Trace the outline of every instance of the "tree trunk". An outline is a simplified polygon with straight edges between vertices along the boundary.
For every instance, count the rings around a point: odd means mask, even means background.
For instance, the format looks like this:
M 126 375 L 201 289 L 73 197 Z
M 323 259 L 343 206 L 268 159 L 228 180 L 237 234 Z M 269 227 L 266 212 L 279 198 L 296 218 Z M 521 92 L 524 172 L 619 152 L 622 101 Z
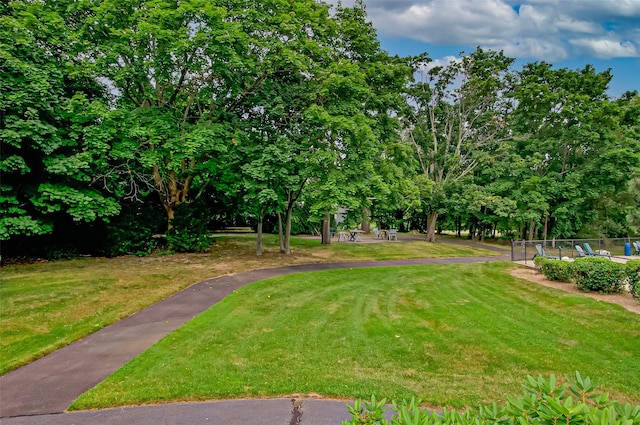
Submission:
M 165 208 L 167 215 L 167 230 L 170 230 L 173 226 L 173 221 L 175 217 L 175 209 L 174 207 L 170 205 L 166 205 Z
M 368 208 L 367 207 L 364 211 L 363 218 L 361 224 L 361 229 L 366 233 L 370 233 L 370 221 L 369 223 L 370 217 L 370 212 Z
M 257 231 L 257 240 L 256 251 L 256 255 L 261 256 L 263 252 L 262 242 L 263 224 L 263 218 L 261 214 L 258 218 Z
M 283 228 L 282 217 L 280 212 L 277 213 L 278 221 L 279 241 L 280 249 L 280 253 L 285 253 L 285 248 L 284 239 Z
M 548 211 L 545 215 L 544 230 L 543 236 L 543 240 L 545 240 L 546 241 L 548 233 L 548 226 L 549 216 Z
M 425 241 L 430 242 L 434 242 L 436 241 L 435 236 L 436 222 L 437 222 L 438 213 L 434 211 L 430 213 L 428 220 L 427 227 L 427 231 Z
M 290 243 L 291 222 L 292 216 L 292 206 L 287 209 L 285 220 L 285 224 L 284 245 L 284 249 L 283 253 L 287 254 L 291 254 Z
M 528 240 L 533 240 L 535 227 L 533 218 L 530 218 Z
M 470 220 L 469 226 L 468 235 L 467 239 L 472 240 L 473 240 L 475 234 L 476 228 L 476 220 L 473 216 Z
M 325 217 L 322 221 L 322 230 L 321 232 L 322 236 L 322 240 L 321 244 L 330 244 L 331 242 L 331 232 L 330 230 L 331 216 L 330 212 L 326 212 Z

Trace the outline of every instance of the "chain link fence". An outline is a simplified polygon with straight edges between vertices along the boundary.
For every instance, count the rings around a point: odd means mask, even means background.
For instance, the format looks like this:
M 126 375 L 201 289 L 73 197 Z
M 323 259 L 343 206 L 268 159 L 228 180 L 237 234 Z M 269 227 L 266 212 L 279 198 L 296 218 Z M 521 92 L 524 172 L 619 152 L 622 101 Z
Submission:
M 538 253 L 535 245 L 541 245 L 546 254 L 561 257 L 574 258 L 578 257 L 578 253 L 574 246 L 579 245 L 584 248 L 584 243 L 588 243 L 594 251 L 606 251 L 613 256 L 623 256 L 625 244 L 635 241 L 640 241 L 640 236 L 628 238 L 586 239 L 562 239 L 540 240 L 520 240 L 511 242 L 511 261 L 533 261 L 533 259 Z

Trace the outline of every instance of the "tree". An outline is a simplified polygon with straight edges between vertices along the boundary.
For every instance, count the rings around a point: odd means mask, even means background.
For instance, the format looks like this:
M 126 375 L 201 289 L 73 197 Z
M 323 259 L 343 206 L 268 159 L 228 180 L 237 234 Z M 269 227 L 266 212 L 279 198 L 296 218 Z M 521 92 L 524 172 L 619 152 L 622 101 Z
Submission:
M 409 90 L 409 100 L 414 109 L 413 116 L 408 120 L 405 135 L 407 142 L 413 146 L 420 165 L 420 171 L 433 185 L 433 197 L 426 204 L 428 210 L 427 241 L 434 242 L 436 223 L 449 185 L 470 175 L 481 162 L 485 161 L 500 142 L 509 138 L 505 121 L 512 104 L 505 95 L 510 87 L 510 67 L 514 60 L 498 52 L 486 51 L 478 48 L 475 52 L 442 66 L 429 66 L 429 59 L 424 56 L 414 57 L 414 63 L 423 80 L 412 84 Z
M 96 180 L 93 172 L 96 158 L 88 142 L 87 133 L 97 125 L 104 111 L 102 87 L 97 84 L 79 53 L 81 42 L 48 3 L 15 1 L 6 6 L 0 18 L 0 56 L 2 60 L 0 82 L 0 136 L 2 147 L 0 166 L 3 175 L 0 190 L 0 203 L 3 211 L 0 218 L 0 241 L 52 233 L 59 222 L 71 219 L 75 222 L 90 222 L 101 219 L 105 220 L 119 212 L 118 202 L 91 184 Z
M 382 146 L 381 137 L 392 128 L 394 119 L 388 115 L 393 107 L 401 104 L 400 90 L 393 92 L 407 81 L 410 69 L 399 60 L 393 60 L 380 49 L 371 25 L 366 23 L 363 3 L 351 8 L 338 7 L 332 18 L 327 8 L 309 9 L 305 18 L 300 11 L 295 14 L 306 22 L 304 31 L 288 42 L 286 57 L 297 57 L 281 72 L 273 74 L 262 86 L 262 91 L 253 95 L 243 114 L 250 141 L 237 147 L 243 151 L 240 160 L 247 160 L 242 167 L 249 198 L 261 204 L 255 211 L 276 213 L 280 219 L 281 251 L 289 254 L 292 211 L 301 201 L 310 206 L 314 216 L 320 218 L 339 206 L 357 209 L 368 205 L 370 194 L 377 191 L 372 187 L 378 179 L 373 164 Z M 328 243 L 328 219 L 324 236 L 323 241 Z M 249 104 L 260 106 L 248 108 Z
M 91 44 L 90 53 L 98 74 L 110 89 L 115 98 L 117 122 L 117 137 L 112 140 L 111 155 L 112 168 L 110 175 L 119 170 L 128 175 L 131 169 L 136 169 L 141 179 L 130 184 L 154 188 L 165 208 L 169 228 L 177 206 L 187 201 L 195 180 L 219 167 L 218 157 L 235 142 L 237 135 L 234 130 L 234 112 L 268 76 L 268 70 L 257 66 L 264 57 L 258 41 L 252 40 L 246 30 L 246 16 L 252 12 L 244 1 L 215 3 L 202 0 L 170 1 L 109 0 L 87 5 L 89 18 L 84 21 L 84 35 Z
M 319 217 L 323 217 L 323 243 L 329 243 L 329 217 L 341 206 L 364 218 L 365 212 L 370 208 L 372 199 L 389 191 L 388 185 L 382 179 L 379 166 L 385 159 L 386 146 L 391 146 L 397 141 L 400 127 L 398 117 L 405 105 L 403 95 L 405 87 L 411 76 L 411 69 L 404 58 L 391 57 L 381 49 L 375 30 L 366 17 L 366 10 L 363 1 L 357 1 L 352 8 L 338 6 L 335 15 L 337 30 L 329 41 L 335 60 L 320 73 L 316 105 L 307 112 L 307 120 L 312 127 L 310 131 L 315 140 L 317 153 L 311 163 L 317 164 L 317 171 L 309 183 L 307 199 L 311 202 L 313 212 Z
M 260 90 L 255 90 L 247 96 L 247 100 L 239 109 L 241 118 L 236 123 L 244 129 L 244 135 L 232 149 L 232 162 L 238 170 L 238 189 L 244 193 L 245 207 L 258 221 L 258 234 L 257 253 L 261 254 L 261 224 L 265 214 L 278 214 L 281 253 L 290 253 L 290 235 L 292 211 L 299 199 L 309 174 L 305 158 L 309 148 L 304 131 L 304 111 L 314 102 L 314 93 L 310 88 L 316 75 L 315 70 L 327 61 L 327 49 L 319 45 L 330 19 L 328 7 L 312 2 L 295 3 L 295 15 L 289 8 L 279 4 L 268 13 L 264 11 L 255 19 L 260 24 L 256 39 L 262 39 L 263 49 L 269 42 L 267 54 L 272 68 L 268 77 L 261 83 Z M 264 42 L 264 34 L 269 34 L 268 42 Z
M 590 65 L 578 70 L 554 69 L 549 63 L 530 63 L 522 69 L 514 96 L 518 103 L 512 122 L 514 151 L 521 158 L 519 170 L 521 178 L 526 181 L 530 191 L 525 197 L 535 192 L 539 194 L 532 205 L 528 200 L 520 204 L 521 216 L 529 221 L 529 237 L 534 238 L 534 228 L 540 229 L 542 237 L 572 237 L 582 233 L 586 236 L 613 236 L 626 233 L 619 223 L 624 223 L 624 209 L 628 201 L 627 182 L 638 162 L 637 141 L 624 135 L 629 129 L 620 125 L 623 113 L 622 102 L 611 102 L 606 93 L 611 76 L 610 71 L 598 72 Z

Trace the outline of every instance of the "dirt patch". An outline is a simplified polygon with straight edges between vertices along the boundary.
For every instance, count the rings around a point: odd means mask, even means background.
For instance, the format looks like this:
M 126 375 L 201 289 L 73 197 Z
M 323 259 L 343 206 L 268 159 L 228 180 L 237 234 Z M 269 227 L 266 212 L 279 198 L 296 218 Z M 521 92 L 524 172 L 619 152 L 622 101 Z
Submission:
M 536 269 L 516 267 L 511 270 L 512 276 L 526 280 L 549 287 L 575 294 L 592 298 L 601 301 L 617 304 L 634 313 L 640 314 L 640 304 L 630 293 L 614 294 L 604 294 L 583 292 L 577 288 L 574 284 L 562 282 L 550 281 Z

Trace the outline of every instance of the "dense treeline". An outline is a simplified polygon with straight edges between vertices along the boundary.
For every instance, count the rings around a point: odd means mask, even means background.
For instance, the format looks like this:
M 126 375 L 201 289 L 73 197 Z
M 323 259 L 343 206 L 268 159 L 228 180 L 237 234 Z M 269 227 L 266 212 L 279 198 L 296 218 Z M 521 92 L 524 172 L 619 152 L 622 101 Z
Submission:
M 4 257 L 15 255 L 46 255 L 50 257 L 80 253 L 111 255 L 149 252 L 161 233 L 174 250 L 206 249 L 209 230 L 234 225 L 250 225 L 281 233 L 281 251 L 290 252 L 289 234 L 323 228 L 326 242 L 332 214 L 346 207 L 350 226 L 366 218 L 386 227 L 423 230 L 430 241 L 438 230 L 468 230 L 473 237 L 498 234 L 515 238 L 590 236 L 623 236 L 640 231 L 640 97 L 634 91 L 614 100 L 606 96 L 611 72 L 598 72 L 589 65 L 577 70 L 555 69 L 545 62 L 531 63 L 517 72 L 510 57 L 480 48 L 445 66 L 434 66 L 427 54 L 411 57 L 391 56 L 381 49 L 362 3 L 332 9 L 318 1 L 103 0 L 95 3 L 76 0 L 20 0 L 0 5 L 0 129 L 1 133 L 0 238 Z

